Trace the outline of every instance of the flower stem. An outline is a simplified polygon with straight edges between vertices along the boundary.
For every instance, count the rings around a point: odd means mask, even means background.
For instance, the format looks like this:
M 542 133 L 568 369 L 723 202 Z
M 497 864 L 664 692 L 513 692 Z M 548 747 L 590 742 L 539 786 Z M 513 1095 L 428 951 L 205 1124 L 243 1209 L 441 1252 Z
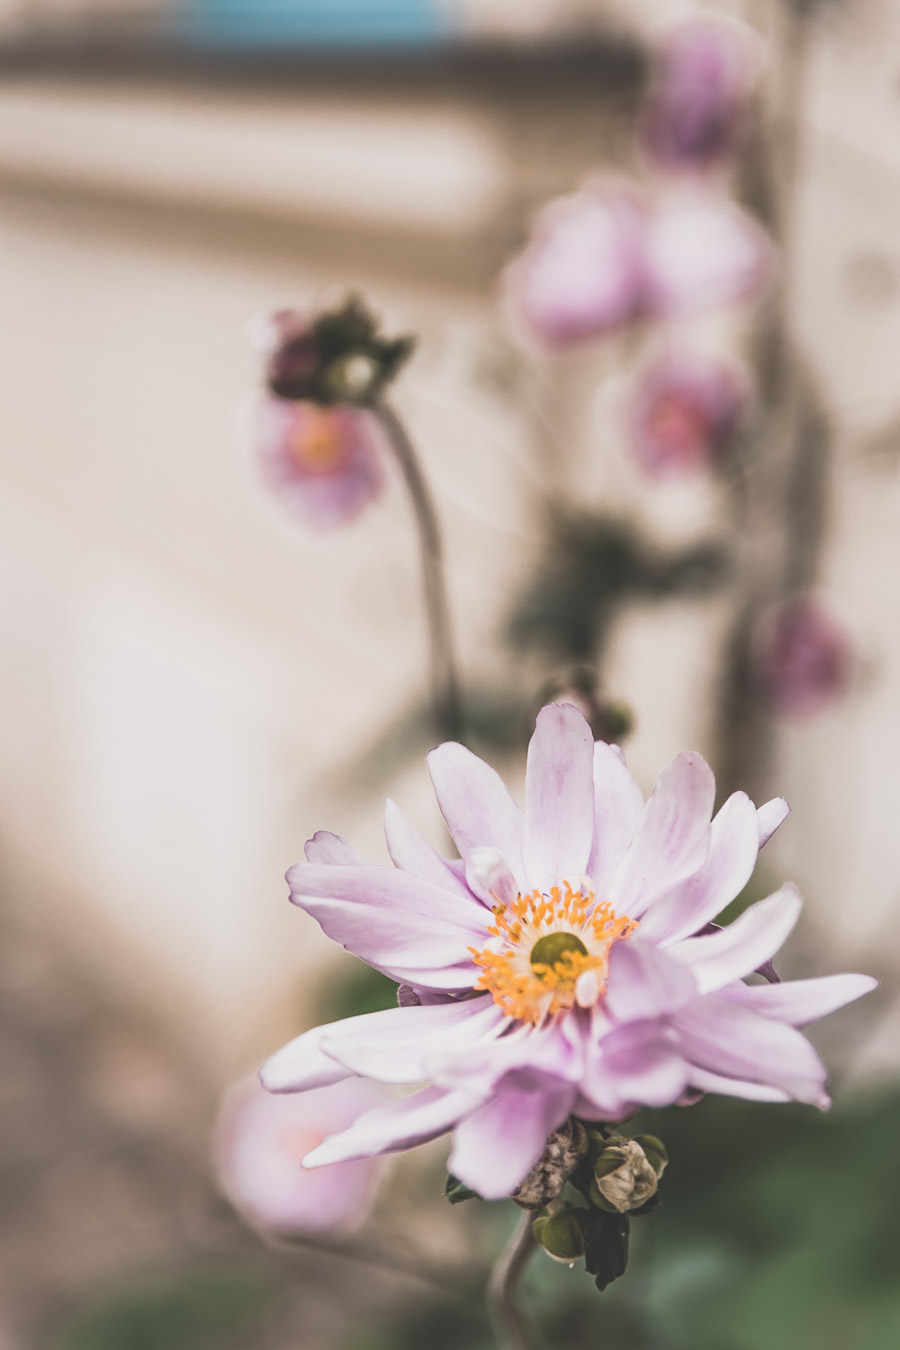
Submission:
M 531 1344 L 524 1327 L 522 1315 L 516 1304 L 516 1295 L 518 1283 L 537 1245 L 532 1230 L 534 1215 L 529 1209 L 522 1214 L 518 1225 L 491 1272 L 487 1288 L 487 1303 L 489 1315 L 501 1350 L 531 1350 Z
M 462 740 L 461 704 L 446 586 L 441 531 L 433 499 L 413 444 L 404 424 L 391 406 L 380 400 L 374 410 L 385 432 L 402 473 L 411 502 L 418 530 L 424 596 L 428 626 L 433 714 L 437 732 L 442 740 Z

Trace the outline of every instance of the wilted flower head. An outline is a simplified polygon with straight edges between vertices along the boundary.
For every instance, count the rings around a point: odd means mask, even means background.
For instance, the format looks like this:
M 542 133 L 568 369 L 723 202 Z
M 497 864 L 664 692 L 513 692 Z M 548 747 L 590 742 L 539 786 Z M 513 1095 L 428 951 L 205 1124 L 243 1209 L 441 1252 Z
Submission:
M 293 401 L 264 395 L 256 410 L 256 439 L 265 480 L 291 514 L 313 529 L 328 529 L 353 519 L 379 494 L 383 481 L 384 438 L 372 413 L 347 406 L 323 407 L 309 400 Z
M 513 308 L 536 335 L 552 345 L 599 337 L 637 318 L 674 317 L 737 301 L 753 293 L 763 283 L 768 263 L 768 245 L 760 228 L 734 205 L 715 196 L 698 192 L 675 195 L 650 208 L 615 181 L 598 180 L 544 209 L 531 242 L 508 271 Z
M 657 356 L 639 375 L 628 410 L 630 444 L 640 468 L 652 476 L 679 475 L 711 467 L 719 461 L 733 439 L 744 414 L 748 399 L 748 380 L 734 362 L 696 349 L 674 346 Z
M 706 170 L 733 153 L 744 129 L 747 96 L 759 66 L 760 40 L 754 31 L 743 24 L 704 16 L 690 19 L 669 30 L 658 49 L 654 84 L 643 125 L 644 140 L 650 153 L 664 167 L 679 170 Z
M 227 1097 L 220 1119 L 216 1155 L 222 1187 L 236 1207 L 256 1225 L 271 1232 L 305 1234 L 345 1231 L 358 1227 L 367 1214 L 382 1165 L 377 1158 L 340 1163 L 314 1171 L 304 1170 L 301 1160 L 328 1135 L 351 1125 L 362 1113 L 388 1100 L 388 1090 L 371 1081 L 349 1078 L 342 1082 L 294 1097 L 276 1097 L 263 1091 L 255 1080 L 238 1085 Z
M 848 692 L 853 668 L 853 654 L 851 640 L 842 622 L 824 600 L 812 595 L 802 595 L 788 600 L 772 608 L 763 618 L 756 636 L 756 672 L 762 693 L 775 712 L 788 716 L 813 715 L 831 706 Z
M 399 1008 L 317 1028 L 285 1046 L 261 1070 L 263 1085 L 275 1092 L 301 1091 L 358 1074 L 389 1082 L 429 1086 L 366 1116 L 313 1151 L 305 1163 L 314 1166 L 404 1149 L 453 1130 L 450 1172 L 487 1199 L 509 1195 L 541 1157 L 549 1135 L 571 1115 L 586 1121 L 620 1121 L 640 1106 L 675 1103 L 692 1089 L 767 1101 L 797 1100 L 826 1106 L 825 1067 L 797 1028 L 870 990 L 874 981 L 858 974 L 752 987 L 742 981 L 776 952 L 797 920 L 801 900 L 789 885 L 752 907 L 726 929 L 707 933 L 706 927 L 747 884 L 759 849 L 788 813 L 780 798 L 757 809 L 744 793 L 733 794 L 711 821 L 715 787 L 711 770 L 697 753 L 678 755 L 645 802 L 618 749 L 594 740 L 584 718 L 570 705 L 550 705 L 541 711 L 528 753 L 524 812 L 488 765 L 457 743 L 443 744 L 428 757 L 439 806 L 460 854 L 459 861 L 440 858 L 391 802 L 384 824 L 393 867 L 372 866 L 346 841 L 322 831 L 307 844 L 307 860 L 289 870 L 290 898 L 318 920 L 328 935 L 405 987 Z

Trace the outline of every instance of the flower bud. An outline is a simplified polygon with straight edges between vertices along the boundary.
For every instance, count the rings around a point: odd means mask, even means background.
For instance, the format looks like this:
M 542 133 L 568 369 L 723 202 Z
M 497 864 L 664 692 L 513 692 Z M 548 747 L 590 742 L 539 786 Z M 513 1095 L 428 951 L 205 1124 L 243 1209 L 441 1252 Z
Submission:
M 636 1135 L 633 1142 L 640 1145 L 659 1179 L 668 1163 L 668 1154 L 664 1144 L 658 1137 L 647 1134 Z
M 840 618 L 824 599 L 810 594 L 796 596 L 775 606 L 764 615 L 754 636 L 756 677 L 762 697 L 773 712 L 784 717 L 800 717 L 818 714 L 838 703 L 851 687 L 854 661 L 850 637 Z
M 659 1174 L 665 1164 L 665 1150 L 659 1141 L 654 1138 L 648 1154 L 637 1139 L 622 1139 L 612 1143 L 600 1153 L 594 1165 L 594 1175 L 590 1189 L 590 1198 L 599 1208 L 618 1213 L 622 1213 L 639 1208 L 657 1192 Z
M 572 1117 L 566 1123 L 551 1134 L 541 1158 L 511 1197 L 522 1207 L 537 1209 L 551 1201 L 561 1193 L 570 1177 L 587 1154 L 588 1140 L 584 1127 Z
M 534 1237 L 551 1257 L 562 1262 L 570 1262 L 578 1259 L 585 1254 L 585 1211 L 572 1207 L 568 1207 L 552 1215 L 541 1215 L 534 1221 L 533 1228 Z

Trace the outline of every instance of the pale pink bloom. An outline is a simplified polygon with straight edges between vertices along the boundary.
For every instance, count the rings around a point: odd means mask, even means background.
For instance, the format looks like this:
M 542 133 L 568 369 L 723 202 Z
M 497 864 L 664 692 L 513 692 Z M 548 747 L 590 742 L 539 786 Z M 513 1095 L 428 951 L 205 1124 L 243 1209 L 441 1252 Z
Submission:
M 745 374 L 733 362 L 698 349 L 673 345 L 656 357 L 640 373 L 628 411 L 630 440 L 633 453 L 641 468 L 651 476 L 679 475 L 709 468 L 719 461 L 733 438 L 745 412 L 748 399 L 748 383 Z
M 326 407 L 307 400 L 294 401 L 265 394 L 257 405 L 255 433 L 265 481 L 290 513 L 314 529 L 329 529 L 354 519 L 382 490 L 384 449 L 378 424 L 372 413 L 342 405 Z
M 703 192 L 682 192 L 664 199 L 653 209 L 644 206 L 617 183 L 599 180 L 544 209 L 531 243 L 510 268 L 508 277 L 513 310 L 540 339 L 558 346 L 603 335 L 638 318 L 673 317 L 735 302 L 759 289 L 767 272 L 769 249 L 762 231 L 748 216 L 725 199 Z
M 341 1082 L 296 1096 L 274 1096 L 265 1092 L 255 1080 L 238 1085 L 227 1097 L 220 1119 L 217 1146 L 217 1162 L 222 1187 L 237 1208 L 259 1227 L 280 1233 L 346 1232 L 359 1226 L 367 1215 L 382 1166 L 377 1158 L 338 1163 L 310 1172 L 300 1161 L 329 1135 L 351 1126 L 363 1113 L 386 1103 L 389 1090 L 370 1080 L 348 1078 Z
M 720 931 L 703 931 L 748 882 L 760 848 L 788 813 L 781 798 L 757 809 L 744 793 L 732 794 L 712 821 L 715 786 L 708 764 L 696 753 L 681 754 L 664 772 L 646 803 L 618 748 L 594 740 L 581 714 L 569 704 L 543 708 L 528 753 L 524 811 L 490 767 L 458 743 L 443 744 L 428 757 L 437 799 L 461 859 L 447 862 L 424 841 L 394 804 L 388 803 L 385 828 L 392 867 L 371 866 L 349 843 L 323 831 L 306 844 L 306 859 L 288 872 L 291 895 L 333 939 L 405 987 L 399 1008 L 323 1026 L 290 1042 L 262 1067 L 262 1083 L 273 1092 L 298 1092 L 358 1074 L 390 1083 L 428 1084 L 416 1093 L 371 1112 L 312 1152 L 305 1163 L 315 1166 L 409 1148 L 453 1130 L 450 1171 L 488 1199 L 510 1194 L 538 1160 L 549 1134 L 571 1114 L 587 1120 L 620 1121 L 642 1105 L 659 1107 L 679 1101 L 689 1090 L 712 1091 L 764 1101 L 798 1100 L 825 1107 L 826 1069 L 798 1028 L 870 990 L 875 981 L 855 974 L 751 988 L 742 981 L 775 954 L 797 921 L 801 900 L 786 885 Z
M 853 654 L 851 640 L 843 623 L 823 599 L 809 594 L 790 599 L 772 608 L 763 618 L 756 636 L 756 672 L 763 695 L 775 712 L 787 716 L 809 716 L 823 711 L 841 699 L 848 691 L 853 671 Z
M 681 191 L 661 200 L 646 233 L 644 257 L 647 312 L 666 317 L 684 316 L 746 299 L 761 289 L 769 268 L 770 250 L 765 234 L 753 220 L 726 198 L 702 191 Z
M 630 192 L 615 182 L 597 182 L 582 191 L 551 203 L 540 216 L 533 240 L 521 258 L 509 269 L 515 307 L 536 334 L 548 342 L 561 344 L 600 335 L 638 316 L 642 302 L 642 246 L 646 213 Z
M 643 138 L 652 157 L 664 167 L 679 170 L 707 170 L 733 153 L 744 131 L 748 94 L 759 70 L 760 42 L 758 35 L 744 24 L 704 16 L 688 20 L 669 30 L 658 48 L 655 79 L 643 125 Z

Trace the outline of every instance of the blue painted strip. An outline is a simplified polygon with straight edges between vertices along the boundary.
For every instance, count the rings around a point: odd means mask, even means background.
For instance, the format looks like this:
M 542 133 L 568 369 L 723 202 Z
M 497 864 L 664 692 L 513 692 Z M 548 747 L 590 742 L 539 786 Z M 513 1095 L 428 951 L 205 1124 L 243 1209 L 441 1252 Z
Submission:
M 207 42 L 231 46 L 283 45 L 338 46 L 432 45 L 451 35 L 445 13 L 435 0 L 183 0 L 180 27 L 185 34 Z

